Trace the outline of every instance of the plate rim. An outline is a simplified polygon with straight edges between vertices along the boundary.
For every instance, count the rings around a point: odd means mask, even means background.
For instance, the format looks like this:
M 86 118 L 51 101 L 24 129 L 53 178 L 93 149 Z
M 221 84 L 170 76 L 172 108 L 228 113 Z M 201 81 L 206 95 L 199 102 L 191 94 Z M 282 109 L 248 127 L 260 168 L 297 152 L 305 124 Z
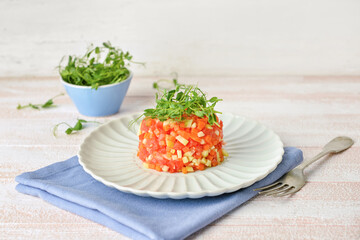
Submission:
M 86 163 L 82 161 L 82 156 L 81 154 L 86 143 L 87 139 L 91 138 L 94 134 L 114 122 L 120 121 L 123 118 L 129 117 L 133 117 L 138 114 L 139 117 L 142 113 L 134 112 L 132 113 L 124 114 L 103 124 L 95 129 L 91 132 L 85 137 L 80 145 L 77 155 L 79 164 L 83 167 L 84 171 L 91 175 L 95 179 L 110 187 L 114 188 L 120 191 L 133 194 L 144 197 L 152 197 L 162 199 L 170 198 L 173 199 L 196 198 L 209 197 L 216 196 L 237 191 L 244 188 L 250 186 L 256 182 L 261 180 L 275 170 L 283 158 L 284 152 L 284 145 L 280 137 L 270 128 L 256 120 L 249 118 L 244 116 L 238 115 L 228 112 L 223 113 L 222 115 L 229 115 L 256 123 L 256 125 L 264 126 L 266 130 L 270 131 L 279 142 L 280 144 L 281 151 L 277 157 L 276 155 L 276 164 L 271 168 L 250 181 L 248 182 L 230 187 L 225 187 L 220 189 L 208 191 L 210 190 L 206 190 L 199 192 L 190 191 L 182 192 L 174 192 L 156 191 L 135 189 L 130 187 L 125 187 L 117 184 L 113 182 L 107 180 L 93 172 L 91 169 L 87 168 Z M 170 173 L 173 174 L 182 174 L 180 173 Z M 218 117 L 221 119 L 221 116 Z

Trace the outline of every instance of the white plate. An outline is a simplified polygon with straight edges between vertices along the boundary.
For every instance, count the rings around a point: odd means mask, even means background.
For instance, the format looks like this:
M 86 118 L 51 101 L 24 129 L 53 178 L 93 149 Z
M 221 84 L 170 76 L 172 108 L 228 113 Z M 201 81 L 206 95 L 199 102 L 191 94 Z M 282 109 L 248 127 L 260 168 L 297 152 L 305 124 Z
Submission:
M 128 123 L 139 115 L 134 113 L 131 115 L 123 116 L 99 127 L 90 134 L 81 145 L 78 155 L 80 163 L 86 172 L 102 183 L 122 191 L 142 196 L 149 196 L 157 198 L 172 198 L 176 199 L 189 198 L 200 198 L 206 196 L 214 196 L 234 191 L 246 187 L 263 178 L 273 171 L 281 161 L 284 152 L 281 140 L 275 133 L 258 122 L 230 114 L 223 114 L 219 117 L 224 121 L 224 139 L 226 143 L 225 148 L 230 155 L 218 166 L 201 171 L 186 174 L 180 173 L 167 173 L 143 168 L 141 160 L 137 158 L 138 139 L 137 135 L 138 123 L 129 130 Z

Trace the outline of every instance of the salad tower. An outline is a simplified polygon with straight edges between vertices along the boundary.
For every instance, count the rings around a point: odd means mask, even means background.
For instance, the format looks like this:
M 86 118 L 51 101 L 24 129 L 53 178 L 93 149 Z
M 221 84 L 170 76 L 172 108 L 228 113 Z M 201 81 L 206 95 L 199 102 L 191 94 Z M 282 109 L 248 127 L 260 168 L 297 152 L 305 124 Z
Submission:
M 144 167 L 160 171 L 173 173 L 178 172 L 186 173 L 201 170 L 219 165 L 227 154 L 223 147 L 224 143 L 223 138 L 223 123 L 216 115 L 221 113 L 213 109 L 217 102 L 222 101 L 215 96 L 208 100 L 204 92 L 196 86 L 190 85 L 176 84 L 176 88 L 172 90 L 165 90 L 160 94 L 156 93 L 156 108 L 146 109 L 143 114 L 144 118 L 141 123 L 139 131 L 139 141 L 138 156 L 143 162 Z

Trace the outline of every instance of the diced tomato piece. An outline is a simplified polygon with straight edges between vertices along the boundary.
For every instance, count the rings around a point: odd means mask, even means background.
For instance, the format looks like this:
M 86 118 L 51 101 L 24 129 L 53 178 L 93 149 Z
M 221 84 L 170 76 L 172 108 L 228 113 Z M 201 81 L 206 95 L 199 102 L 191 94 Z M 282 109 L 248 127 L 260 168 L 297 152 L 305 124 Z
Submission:
M 181 130 L 177 132 L 178 134 L 187 140 L 190 138 L 190 134 L 188 132 L 184 131 L 181 131 Z
M 173 148 L 177 150 L 181 150 L 183 148 L 183 144 L 179 143 L 181 142 L 176 141 L 176 143 L 175 143 Z
M 187 147 L 183 147 L 182 151 L 185 153 L 190 151 L 191 150 Z
M 176 160 L 175 165 L 177 169 L 181 169 L 183 166 L 183 162 L 181 161 L 177 161 Z
M 170 125 L 164 125 L 163 128 L 163 130 L 167 132 L 168 131 L 171 129 Z
M 164 134 L 160 134 L 158 138 L 159 141 L 161 141 L 165 140 L 166 135 Z
M 205 136 L 205 141 L 210 144 L 212 143 L 212 137 L 210 135 L 206 135 L 208 136 Z
M 156 128 L 161 129 L 163 129 L 163 122 L 159 121 L 156 123 Z
M 171 141 L 175 141 L 176 139 L 176 137 L 172 135 L 169 135 L 169 140 Z
M 204 150 L 209 150 L 211 147 L 211 145 L 209 144 L 205 144 L 204 146 Z
M 200 138 L 196 135 L 198 134 L 192 133 L 190 134 L 190 138 L 194 140 L 195 141 L 200 143 L 201 142 L 201 138 Z
M 156 166 L 155 170 L 160 171 L 162 171 L 162 169 L 159 164 L 156 164 Z
M 144 136 L 145 139 L 150 139 L 150 133 L 145 133 Z
M 207 119 L 205 118 L 203 119 L 199 119 L 197 122 L 197 129 L 201 131 L 206 125 L 207 123 Z
M 205 165 L 201 163 L 200 163 L 198 167 L 198 169 L 202 171 L 203 170 L 205 169 Z
M 191 128 L 191 133 L 197 135 L 198 134 L 200 130 L 199 130 L 195 128 Z
M 148 117 L 145 121 L 145 125 L 148 127 L 152 126 L 153 124 L 153 119 L 149 118 Z

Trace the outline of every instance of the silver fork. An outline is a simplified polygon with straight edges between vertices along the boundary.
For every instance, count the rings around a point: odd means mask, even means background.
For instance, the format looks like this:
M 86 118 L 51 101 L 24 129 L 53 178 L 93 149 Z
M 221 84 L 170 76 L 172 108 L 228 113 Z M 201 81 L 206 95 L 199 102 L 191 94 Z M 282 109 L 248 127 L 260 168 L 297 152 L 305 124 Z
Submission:
M 305 161 L 295 168 L 286 174 L 276 182 L 270 185 L 260 188 L 254 189 L 254 191 L 260 191 L 259 194 L 263 195 L 268 196 L 272 195 L 278 197 L 284 196 L 295 193 L 301 189 L 305 185 L 306 179 L 303 171 L 307 166 L 326 155 L 332 153 L 338 153 L 343 151 L 351 147 L 355 143 L 351 138 L 343 136 L 335 138 L 325 145 L 320 153 L 314 157 L 310 159 Z

